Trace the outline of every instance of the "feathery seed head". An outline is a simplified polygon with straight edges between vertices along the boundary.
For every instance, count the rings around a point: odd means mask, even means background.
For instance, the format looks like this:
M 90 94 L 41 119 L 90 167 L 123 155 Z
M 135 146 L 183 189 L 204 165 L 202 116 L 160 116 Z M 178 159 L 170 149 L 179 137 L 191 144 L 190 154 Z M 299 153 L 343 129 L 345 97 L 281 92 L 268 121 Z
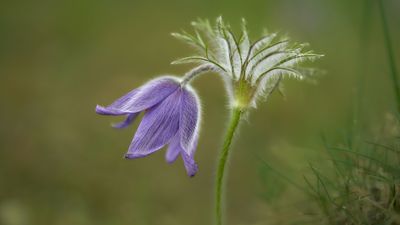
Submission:
M 194 47 L 198 50 L 198 55 L 182 58 L 172 62 L 172 64 L 191 63 L 195 63 L 200 64 L 200 67 L 207 67 L 216 72 L 222 76 L 229 96 L 231 106 L 245 109 L 256 106 L 256 100 L 262 95 L 267 96 L 280 86 L 280 81 L 285 77 L 294 77 L 302 80 L 307 78 L 315 72 L 313 69 L 306 69 L 299 67 L 299 64 L 305 61 L 311 61 L 321 57 L 322 55 L 316 54 L 311 51 L 305 51 L 306 44 L 300 44 L 292 43 L 287 39 L 279 38 L 276 33 L 267 33 L 259 39 L 255 41 L 250 41 L 246 27 L 245 19 L 242 20 L 242 26 L 240 36 L 235 35 L 228 24 L 224 23 L 221 17 L 218 17 L 214 26 L 207 20 L 198 20 L 191 23 L 196 33 L 192 35 L 184 31 L 181 33 L 173 33 L 172 35 Z

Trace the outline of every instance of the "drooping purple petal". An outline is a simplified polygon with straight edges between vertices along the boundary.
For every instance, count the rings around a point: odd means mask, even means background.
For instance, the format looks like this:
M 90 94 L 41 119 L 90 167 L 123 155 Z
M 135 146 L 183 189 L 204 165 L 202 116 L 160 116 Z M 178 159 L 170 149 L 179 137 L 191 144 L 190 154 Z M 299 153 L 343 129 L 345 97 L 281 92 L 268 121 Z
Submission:
M 166 153 L 166 160 L 169 164 L 175 161 L 179 155 L 180 154 L 183 160 L 186 171 L 188 176 L 192 177 L 197 173 L 198 169 L 198 167 L 194 159 L 194 155 L 188 155 L 184 149 L 182 147 L 180 142 L 181 138 L 178 132 L 171 140 L 169 144 L 169 146 Z M 197 146 L 197 138 L 193 146 L 194 146 L 195 149 Z
M 163 100 L 176 90 L 179 88 L 179 83 L 173 78 L 165 76 L 150 81 L 137 89 L 133 90 L 127 94 L 117 100 L 110 105 L 106 107 L 98 106 L 96 108 L 96 112 L 103 115 L 122 115 L 126 114 L 139 112 L 149 108 L 155 105 Z
M 192 143 L 191 149 L 188 150 L 190 151 L 182 151 L 181 154 L 182 158 L 184 162 L 185 167 L 188 175 L 192 177 L 193 176 L 197 173 L 198 167 L 194 159 L 194 155 L 196 151 L 198 142 L 198 131 L 194 136 L 193 145 Z M 187 154 L 187 152 L 189 152 L 192 154 Z
M 188 176 L 192 177 L 196 174 L 198 170 L 198 166 L 195 161 L 193 157 L 194 156 L 190 156 L 184 151 L 182 151 L 181 154 L 182 160 L 183 158 L 185 168 Z
M 136 88 L 138 89 L 135 89 L 126 94 L 115 101 L 110 105 L 106 107 L 105 107 L 98 105 L 96 107 L 96 113 L 103 115 L 124 115 L 128 113 L 124 112 L 123 112 L 119 110 L 118 109 L 120 108 L 130 100 L 135 97 L 138 92 L 139 92 L 140 88 Z
M 168 149 L 167 149 L 165 157 L 167 162 L 169 163 L 173 163 L 177 158 L 182 150 L 180 142 L 180 138 L 179 131 L 170 141 Z
M 95 109 L 96 113 L 102 115 L 111 115 L 116 116 L 129 114 L 127 112 L 121 111 L 120 110 L 108 107 L 104 107 L 99 105 L 97 105 Z
M 182 147 L 188 155 L 193 155 L 195 149 L 193 146 L 195 143 L 199 132 L 200 116 L 200 104 L 197 96 L 195 92 L 191 90 L 183 90 L 182 98 L 179 129 L 181 137 L 181 143 Z
M 168 143 L 172 137 L 174 137 L 178 131 L 179 127 L 179 118 L 180 100 L 182 93 L 182 89 L 178 89 L 160 103 L 147 110 L 136 132 L 132 142 L 126 155 L 126 158 L 132 159 L 133 158 L 138 158 L 146 156 L 158 150 Z
M 130 115 L 129 113 L 125 120 L 119 123 L 118 123 L 111 125 L 115 128 L 119 129 L 124 128 L 130 125 L 136 118 L 140 113 L 131 113 Z

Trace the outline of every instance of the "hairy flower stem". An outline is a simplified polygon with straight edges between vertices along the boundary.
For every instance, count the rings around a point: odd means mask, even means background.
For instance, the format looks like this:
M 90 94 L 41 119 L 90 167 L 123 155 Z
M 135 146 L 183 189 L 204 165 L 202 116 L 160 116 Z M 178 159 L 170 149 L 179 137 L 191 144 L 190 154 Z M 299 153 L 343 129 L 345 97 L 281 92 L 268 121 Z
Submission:
M 218 163 L 215 187 L 215 195 L 216 225 L 222 225 L 222 196 L 224 176 L 226 163 L 229 157 L 229 152 L 234 135 L 238 127 L 241 117 L 243 113 L 243 109 L 236 107 L 233 108 L 231 117 L 226 135 L 223 146 Z
M 208 72 L 213 71 L 215 70 L 213 66 L 210 64 L 203 64 L 191 70 L 184 75 L 182 80 L 181 82 L 181 86 L 187 85 L 186 84 L 198 75 Z

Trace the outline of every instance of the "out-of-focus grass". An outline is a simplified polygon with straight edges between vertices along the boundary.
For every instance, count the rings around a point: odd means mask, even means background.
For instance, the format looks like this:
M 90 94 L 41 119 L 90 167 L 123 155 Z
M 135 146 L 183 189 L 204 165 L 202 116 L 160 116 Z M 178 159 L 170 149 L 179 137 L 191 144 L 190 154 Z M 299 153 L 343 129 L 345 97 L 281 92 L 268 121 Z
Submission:
M 400 114 L 400 87 L 399 78 L 397 72 L 395 57 L 389 30 L 384 2 L 383 0 L 379 0 L 378 2 L 379 6 L 379 12 L 381 16 L 381 17 L 383 32 L 388 59 L 390 67 L 390 73 L 392 81 L 394 91 L 395 95 L 395 100 L 397 104 L 397 109 Z
M 353 147 L 346 144 L 335 146 L 325 143 L 325 146 L 330 155 L 329 159 L 332 165 L 332 174 L 328 174 L 319 170 L 312 166 L 313 178 L 309 177 L 305 178 L 311 191 L 311 196 L 318 205 L 319 210 L 321 214 L 317 216 L 322 224 L 336 225 L 337 224 L 361 225 L 374 224 L 389 224 L 391 225 L 400 224 L 400 149 L 398 149 L 399 141 L 398 137 L 400 133 L 400 122 L 399 118 L 388 115 L 381 130 L 379 129 L 378 133 L 373 133 L 370 141 L 366 141 L 357 144 L 357 147 Z
M 319 224 L 327 224 L 331 225 L 342 224 L 356 225 L 375 224 L 382 224 L 393 225 L 400 224 L 400 151 L 399 147 L 400 123 L 398 109 L 394 117 L 390 113 L 380 127 L 365 138 L 367 132 L 361 132 L 358 119 L 361 113 L 358 109 L 355 114 L 353 130 L 352 135 L 348 136 L 346 141 L 338 146 L 331 146 L 324 138 L 324 145 L 329 153 L 329 158 L 332 162 L 333 175 L 327 175 L 311 166 L 314 177 L 314 182 L 310 182 L 308 178 L 305 178 L 313 198 L 321 212 Z M 394 54 L 390 39 L 383 1 L 378 1 L 378 6 L 382 22 L 384 41 L 386 47 L 395 97 L 395 104 L 398 108 L 400 102 L 399 87 Z M 370 14 L 371 10 L 371 2 L 366 0 L 365 15 Z M 360 74 L 358 90 L 362 89 L 364 74 Z M 365 16 L 362 31 L 364 35 L 369 19 Z M 362 91 L 358 91 L 357 105 L 362 105 L 361 96 Z
M 276 186 L 280 187 L 282 181 L 311 197 L 307 200 L 296 198 L 291 201 L 295 207 L 289 207 L 289 212 L 296 211 L 303 215 L 285 220 L 284 224 L 327 224 L 331 225 L 342 224 L 356 225 L 379 224 L 395 225 L 400 223 L 400 151 L 399 147 L 400 123 L 399 113 L 386 113 L 384 121 L 374 122 L 370 120 L 371 116 L 361 109 L 368 103 L 365 99 L 365 82 L 369 73 L 365 62 L 368 58 L 368 54 L 370 46 L 370 36 L 372 20 L 371 16 L 375 10 L 380 13 L 384 38 L 382 44 L 386 49 L 390 68 L 389 72 L 395 97 L 393 103 L 396 107 L 400 103 L 397 96 L 398 88 L 394 50 L 390 41 L 387 20 L 383 6 L 383 1 L 374 2 L 366 0 L 364 2 L 360 33 L 359 50 L 359 71 L 354 94 L 354 106 L 352 110 L 351 122 L 344 130 L 343 136 L 336 146 L 329 143 L 325 135 L 322 136 L 323 146 L 327 151 L 319 163 L 314 160 L 310 167 L 311 174 L 304 176 L 305 187 L 302 182 L 293 180 L 296 176 L 289 177 L 283 172 L 271 166 L 264 160 L 261 165 L 261 181 L 279 178 Z M 268 190 L 267 186 L 271 186 L 270 182 L 263 182 L 266 188 L 267 195 L 266 201 L 271 202 L 271 195 L 276 199 L 278 194 L 282 198 L 282 194 L 273 188 Z M 295 206 L 303 202 L 308 201 L 300 210 Z M 277 215 L 284 217 L 285 213 Z

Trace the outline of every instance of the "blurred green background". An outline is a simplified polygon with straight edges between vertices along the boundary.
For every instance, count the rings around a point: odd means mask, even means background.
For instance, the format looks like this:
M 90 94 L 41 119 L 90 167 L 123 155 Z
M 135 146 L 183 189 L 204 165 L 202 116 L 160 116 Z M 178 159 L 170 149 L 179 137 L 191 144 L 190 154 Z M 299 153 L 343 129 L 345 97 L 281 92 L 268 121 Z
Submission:
M 276 93 L 252 111 L 240 130 L 230 165 L 227 208 L 230 224 L 279 224 L 297 219 L 308 205 L 307 199 L 292 187 L 280 188 L 277 177 L 260 171 L 260 157 L 295 180 L 301 181 L 309 163 L 320 159 L 321 153 L 320 133 L 325 132 L 333 139 L 340 139 L 352 125 L 355 108 L 362 112 L 361 121 L 369 121 L 362 129 L 372 129 L 367 124 L 379 124 L 384 114 L 394 110 L 394 100 L 383 39 L 381 22 L 376 1 L 352 0 L 257 0 L 253 1 L 223 0 L 117 1 L 95 0 L 25 1 L 2 1 L 0 12 L 0 224 L 5 225 L 82 225 L 152 224 L 172 225 L 179 224 L 202 225 L 212 222 L 214 170 L 228 113 L 226 96 L 222 83 L 216 74 L 205 75 L 193 83 L 202 99 L 203 113 L 201 137 L 196 157 L 201 171 L 193 178 L 187 178 L 181 160 L 172 165 L 165 164 L 163 151 L 142 159 L 128 161 L 122 158 L 138 125 L 121 131 L 112 129 L 109 124 L 120 119 L 95 115 L 95 104 L 106 104 L 157 75 L 168 74 L 183 74 L 191 67 L 169 65 L 174 59 L 192 54 L 192 49 L 171 37 L 169 33 L 183 29 L 190 31 L 190 22 L 199 17 L 213 20 L 220 15 L 237 28 L 242 17 L 247 19 L 251 37 L 257 38 L 264 28 L 289 34 L 293 40 L 310 43 L 313 50 L 327 56 L 312 65 L 327 71 L 317 85 L 290 80 L 285 81 L 286 99 Z M 394 50 L 398 64 L 400 57 L 400 0 L 384 0 Z M 356 99 L 357 89 L 362 91 L 362 101 Z M 361 107 L 356 107 L 355 102 L 362 102 Z

